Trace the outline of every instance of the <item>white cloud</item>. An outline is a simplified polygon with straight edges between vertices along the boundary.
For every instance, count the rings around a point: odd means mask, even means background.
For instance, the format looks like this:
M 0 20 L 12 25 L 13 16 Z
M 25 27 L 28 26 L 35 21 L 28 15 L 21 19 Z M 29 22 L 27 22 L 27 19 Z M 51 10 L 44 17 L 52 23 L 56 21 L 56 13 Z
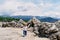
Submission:
M 60 18 L 60 12 L 50 11 L 47 12 L 43 14 L 47 16 L 49 17 Z
M 59 13 L 60 7 L 60 6 L 56 6 L 56 9 L 59 11 L 53 11 L 49 10 L 46 12 L 43 11 L 49 8 L 54 7 L 54 4 L 50 3 L 46 3 L 42 2 L 37 5 L 32 2 L 24 2 L 20 1 L 22 2 L 18 2 L 15 0 L 6 0 L 6 2 L 2 5 L 0 5 L 0 12 L 5 10 L 9 11 L 8 10 L 11 12 L 11 16 L 14 15 L 14 16 L 19 15 L 27 15 L 40 16 L 44 16 L 57 17 L 59 18 L 60 16 L 60 11 Z

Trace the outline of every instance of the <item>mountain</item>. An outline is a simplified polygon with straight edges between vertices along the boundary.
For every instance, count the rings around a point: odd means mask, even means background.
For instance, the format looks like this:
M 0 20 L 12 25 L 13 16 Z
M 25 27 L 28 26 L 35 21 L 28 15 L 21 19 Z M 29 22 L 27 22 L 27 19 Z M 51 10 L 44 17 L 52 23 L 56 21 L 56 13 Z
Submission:
M 0 16 L 0 19 L 1 21 L 6 19 L 9 20 L 15 20 L 13 19 L 17 20 L 21 19 L 27 21 L 28 21 L 34 17 L 35 17 L 41 21 L 42 22 L 55 22 L 59 20 L 60 20 L 60 19 L 56 18 L 49 17 L 43 16 L 21 16 L 23 15 L 15 16 L 7 16 L 3 15 L 5 16 Z
M 8 16 L 9 17 L 5 16 L 0 16 L 0 22 L 4 22 L 2 21 L 6 22 L 10 22 L 14 20 L 17 21 L 20 19 L 10 17 Z
M 32 19 L 33 16 L 10 16 L 13 18 L 21 19 L 27 21 L 31 19 Z
M 59 20 L 54 18 L 48 17 L 40 19 L 42 22 L 55 22 Z
M 40 21 L 42 21 L 42 22 L 55 22 L 59 20 L 57 18 L 52 18 L 52 17 L 45 17 L 45 16 L 35 16 L 36 18 L 39 19 Z M 13 18 L 23 19 L 23 20 L 27 21 L 33 18 L 34 16 L 22 16 L 20 15 L 20 16 L 12 16 Z

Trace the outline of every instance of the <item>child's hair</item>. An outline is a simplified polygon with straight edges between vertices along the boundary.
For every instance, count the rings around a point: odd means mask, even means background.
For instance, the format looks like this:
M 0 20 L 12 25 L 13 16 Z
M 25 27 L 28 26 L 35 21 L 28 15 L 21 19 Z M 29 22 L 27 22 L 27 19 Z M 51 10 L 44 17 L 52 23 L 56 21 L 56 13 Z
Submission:
M 25 23 L 24 26 L 27 26 L 27 23 Z

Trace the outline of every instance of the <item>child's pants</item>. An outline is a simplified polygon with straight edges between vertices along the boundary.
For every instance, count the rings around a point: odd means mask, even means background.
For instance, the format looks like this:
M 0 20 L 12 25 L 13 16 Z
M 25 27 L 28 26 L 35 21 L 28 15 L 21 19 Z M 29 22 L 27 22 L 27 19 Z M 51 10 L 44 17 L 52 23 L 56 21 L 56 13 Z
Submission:
M 25 30 L 23 30 L 23 36 L 26 36 L 27 35 L 27 31 Z

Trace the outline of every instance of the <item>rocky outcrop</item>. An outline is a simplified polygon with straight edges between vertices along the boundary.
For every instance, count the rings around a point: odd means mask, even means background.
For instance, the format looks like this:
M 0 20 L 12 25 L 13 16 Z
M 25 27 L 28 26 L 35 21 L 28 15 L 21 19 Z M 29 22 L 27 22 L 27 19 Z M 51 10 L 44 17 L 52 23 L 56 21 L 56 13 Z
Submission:
M 37 36 L 42 37 L 46 37 L 51 39 L 52 40 L 58 40 L 59 39 L 60 40 L 60 35 L 59 37 L 60 33 L 59 35 L 59 29 L 55 24 L 55 23 L 43 22 L 39 22 L 38 24 L 38 22 L 34 20 L 32 21 L 31 19 L 32 22 L 29 22 L 32 23 L 33 22 L 33 24 L 34 24 L 32 28 L 33 28 L 33 31 Z M 30 24 L 30 25 L 31 25 L 32 24 Z M 57 36 L 58 36 L 58 37 L 57 38 Z
M 41 23 L 41 24 L 42 25 L 38 26 L 38 30 L 34 29 L 38 32 L 38 36 L 41 37 L 46 37 L 51 39 L 52 40 L 58 40 L 59 39 L 60 40 L 60 33 L 58 32 L 60 32 L 58 27 L 56 27 L 56 25 L 52 23 L 43 23 L 45 22 Z M 57 38 L 57 36 L 58 36 L 58 37 Z
M 60 20 L 56 22 L 55 23 L 56 27 L 58 27 L 60 32 Z

